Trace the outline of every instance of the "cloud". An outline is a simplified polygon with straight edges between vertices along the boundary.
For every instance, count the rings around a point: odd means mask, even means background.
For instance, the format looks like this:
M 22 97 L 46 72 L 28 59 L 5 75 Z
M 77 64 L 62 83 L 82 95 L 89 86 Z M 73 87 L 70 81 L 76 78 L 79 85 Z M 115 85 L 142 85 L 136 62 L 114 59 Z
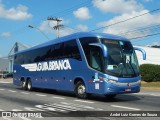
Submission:
M 153 0 L 142 0 L 145 2 L 151 2 Z
M 65 26 L 61 28 L 60 27 L 59 34 L 61 37 L 64 36 L 69 35 L 78 31 L 88 31 L 88 27 L 85 25 L 79 24 L 74 28 L 76 29 L 68 27 L 67 24 L 71 23 L 68 21 L 70 20 L 66 20 L 62 18 L 61 17 L 62 21 L 61 24 L 62 24 Z M 41 22 L 39 27 L 37 28 L 39 29 L 43 32 L 46 33 L 51 34 L 55 33 L 53 34 L 57 36 L 57 31 L 53 29 L 54 28 L 52 27 L 57 25 L 57 22 L 53 21 L 46 21 L 48 20 L 44 21 Z
M 60 29 L 59 33 L 60 37 L 64 36 L 69 35 L 75 32 L 75 30 L 68 28 L 63 28 L 61 29 Z M 56 33 L 55 33 L 56 35 L 58 34 Z
M 47 21 L 43 21 L 41 22 L 39 27 L 38 27 L 41 31 L 49 33 L 53 32 L 53 30 L 52 26 L 55 26 L 56 24 L 56 22 L 52 22 L 48 23 L 50 22 L 46 20 Z
M 23 5 L 19 5 L 16 7 L 8 8 L 10 9 L 5 8 L 5 7 L 1 1 L 0 2 L 0 18 L 4 18 L 14 20 L 24 20 L 32 17 L 32 14 L 28 13 L 28 8 L 27 7 Z
M 82 7 L 73 12 L 74 16 L 79 19 L 83 20 L 87 20 L 91 18 L 93 16 L 91 16 L 88 8 L 86 7 Z
M 116 16 L 109 20 L 104 21 L 97 24 L 98 28 L 99 27 L 109 26 L 105 28 L 104 27 L 103 32 L 106 33 L 115 34 L 127 37 L 128 38 L 133 38 L 140 37 L 148 35 L 152 32 L 153 34 L 153 31 L 149 30 L 150 29 L 143 31 L 138 30 L 135 32 L 128 32 L 128 31 L 142 27 L 149 26 L 157 24 L 160 24 L 160 14 L 150 14 L 149 11 L 143 8 L 143 5 L 134 0 L 102 0 L 93 0 L 92 2 L 94 6 L 101 10 L 101 11 L 106 12 L 118 13 L 121 15 Z M 140 17 L 139 17 L 129 20 L 126 19 L 128 19 L 144 14 L 144 13 L 148 13 L 142 16 Z M 128 21 L 122 22 L 120 23 L 118 22 L 126 20 Z M 118 23 L 120 24 L 114 24 L 117 23 Z M 127 32 L 129 33 L 126 33 Z
M 103 12 L 108 13 L 106 12 L 117 13 L 129 13 L 133 11 L 140 11 L 144 8 L 143 7 L 142 5 L 137 3 L 137 1 L 133 0 L 93 0 L 92 2 L 94 7 L 95 7 L 97 8 Z
M 84 31 L 82 32 L 88 31 L 88 27 L 85 25 L 80 24 L 75 27 L 80 31 Z
M 4 32 L 0 35 L 4 38 L 7 39 L 11 37 L 11 33 L 9 32 Z
M 53 34 L 54 33 L 57 37 L 57 31 L 53 29 L 54 28 L 52 27 L 57 25 L 57 22 L 53 21 L 44 21 L 42 22 L 41 22 L 40 26 L 38 28 L 43 32 L 48 33 L 52 33 Z M 60 28 L 59 33 L 61 37 L 64 36 L 71 34 L 75 32 L 76 31 L 70 28 L 66 28 L 65 25 L 63 26 L 65 27 Z M 63 19 L 62 20 L 62 24 L 64 24 L 66 23 L 67 25 L 68 21 Z
M 39 27 L 38 27 L 41 31 L 51 33 L 49 32 L 53 32 L 53 27 L 57 25 L 57 22 L 55 21 L 50 21 L 46 20 L 41 22 Z M 63 21 L 60 22 L 61 25 L 69 24 L 69 20 L 65 20 L 62 18 L 58 18 Z
M 144 15 L 145 16 L 134 18 L 136 19 L 129 20 L 125 22 L 111 26 L 107 27 L 103 30 L 103 32 L 108 33 L 114 34 L 121 35 L 121 33 L 124 33 L 130 30 L 132 30 L 136 28 L 144 27 L 145 26 L 149 26 L 155 24 L 160 24 L 160 14 L 150 14 L 151 13 Z M 129 14 L 130 13 L 125 13 L 119 16 L 114 17 L 114 18 L 98 24 L 99 27 L 106 26 L 116 23 L 120 21 L 127 20 L 125 19 L 131 18 L 135 16 L 149 12 L 148 10 L 143 10 L 139 12 L 133 12 Z M 126 36 L 130 38 L 141 35 L 142 37 L 142 35 L 146 35 L 150 33 L 151 31 L 149 30 L 147 31 L 138 31 L 136 32 L 138 33 L 134 34 L 129 35 L 129 34 L 123 36 Z

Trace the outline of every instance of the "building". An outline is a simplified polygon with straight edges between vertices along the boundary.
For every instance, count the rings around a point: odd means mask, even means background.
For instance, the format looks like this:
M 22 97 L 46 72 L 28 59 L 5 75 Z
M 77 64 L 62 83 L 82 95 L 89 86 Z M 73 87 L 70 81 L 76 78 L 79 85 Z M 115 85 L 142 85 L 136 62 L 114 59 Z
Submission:
M 0 58 L 0 71 L 3 71 L 1 72 L 5 71 L 12 72 L 13 70 L 14 55 L 15 53 L 16 52 L 29 48 L 29 46 L 23 44 L 18 42 L 16 42 L 13 46 L 8 55 L 8 59 L 7 56 L 5 59 L 4 57 Z
M 9 65 L 8 67 L 9 62 L 8 58 L 0 58 L 0 71 L 9 71 Z M 2 63 L 2 64 L 1 65 L 1 63 Z
M 150 47 L 145 46 L 147 47 L 142 46 L 144 47 L 140 46 L 134 46 L 137 47 L 144 49 L 146 52 L 146 60 L 143 60 L 142 53 L 140 51 L 136 51 L 137 56 L 138 58 L 139 64 L 155 64 L 160 65 L 160 48 Z

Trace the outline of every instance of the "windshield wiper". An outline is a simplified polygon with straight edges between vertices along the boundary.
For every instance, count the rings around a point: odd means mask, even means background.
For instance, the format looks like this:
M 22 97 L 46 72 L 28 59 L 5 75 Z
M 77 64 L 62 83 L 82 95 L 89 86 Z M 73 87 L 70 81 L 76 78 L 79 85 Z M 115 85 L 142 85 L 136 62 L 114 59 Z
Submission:
M 124 58 L 123 51 L 121 55 L 122 59 L 122 64 L 123 66 L 121 71 L 120 69 L 119 76 L 120 76 L 125 68 L 127 75 L 128 73 L 127 66 Z
M 135 75 L 136 73 L 132 65 L 128 59 L 126 59 L 129 64 L 131 68 L 134 73 Z

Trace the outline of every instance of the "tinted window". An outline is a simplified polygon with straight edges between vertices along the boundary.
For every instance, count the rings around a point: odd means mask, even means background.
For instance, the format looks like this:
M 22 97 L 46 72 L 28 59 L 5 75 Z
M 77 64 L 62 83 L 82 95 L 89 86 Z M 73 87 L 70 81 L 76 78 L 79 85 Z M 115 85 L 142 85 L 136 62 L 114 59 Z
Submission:
M 71 58 L 79 60 L 81 60 L 81 58 L 79 50 L 77 45 L 76 40 L 71 40 L 64 43 L 64 52 L 63 57 L 67 58 Z
M 35 57 L 34 62 L 45 61 L 50 60 L 51 50 L 51 46 L 47 46 L 47 47 L 40 48 L 36 50 L 35 49 L 35 53 L 34 51 L 33 53 L 34 56 L 32 57 L 36 56 L 36 59 Z
M 23 54 L 22 53 L 20 54 L 16 54 L 14 58 L 15 65 L 16 64 L 23 64 L 24 63 L 23 58 Z
M 98 38 L 94 37 L 84 37 L 86 38 L 81 38 L 79 39 L 85 54 L 87 60 L 89 65 L 91 66 L 90 60 L 91 62 L 90 58 L 90 56 L 91 46 L 88 44 L 91 43 L 95 43 L 99 42 Z
M 50 57 L 51 55 L 50 59 L 62 59 L 63 57 L 63 43 L 60 43 L 53 45 L 51 49 L 51 52 Z
M 100 48 L 96 46 L 92 46 L 90 50 L 90 63 L 89 61 L 90 68 L 91 66 L 94 70 L 95 69 L 99 71 L 102 71 L 102 56 L 101 49 Z
M 36 62 L 52 60 L 56 59 L 71 58 L 79 60 L 81 60 L 81 58 L 79 50 L 77 45 L 76 40 L 71 40 L 69 41 L 68 41 L 64 43 L 60 43 L 53 45 L 48 46 L 41 48 L 40 48 L 26 52 L 23 53 L 23 55 L 21 54 L 16 55 L 15 58 L 15 63 L 20 64 L 26 64 Z
M 24 54 L 24 58 L 23 56 L 24 60 L 24 64 L 28 63 L 32 63 L 33 61 L 32 55 L 33 57 L 32 52 L 32 51 L 29 52 L 25 52 Z

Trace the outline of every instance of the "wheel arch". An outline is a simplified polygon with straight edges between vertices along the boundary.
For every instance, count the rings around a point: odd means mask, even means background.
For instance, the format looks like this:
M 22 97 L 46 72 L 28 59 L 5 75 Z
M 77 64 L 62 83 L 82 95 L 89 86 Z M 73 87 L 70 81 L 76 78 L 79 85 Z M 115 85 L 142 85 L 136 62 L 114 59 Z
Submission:
M 25 81 L 25 79 L 26 78 L 22 77 L 21 76 L 20 81 Z
M 31 77 L 27 77 L 26 80 L 27 83 L 30 79 L 31 82 Z

